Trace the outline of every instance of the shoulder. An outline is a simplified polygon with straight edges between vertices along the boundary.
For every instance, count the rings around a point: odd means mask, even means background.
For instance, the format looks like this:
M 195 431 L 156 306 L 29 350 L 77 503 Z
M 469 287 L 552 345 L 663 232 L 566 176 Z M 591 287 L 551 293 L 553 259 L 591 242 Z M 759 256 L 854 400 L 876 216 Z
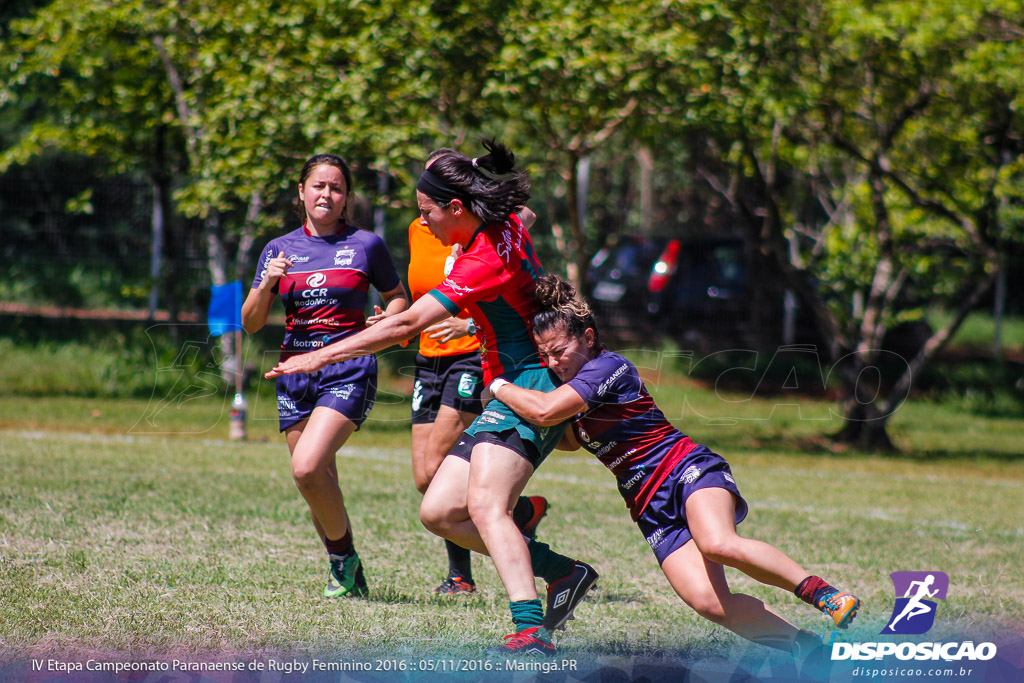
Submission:
M 597 356 L 586 363 L 584 367 L 604 370 L 611 374 L 621 375 L 627 373 L 632 374 L 637 372 L 635 366 L 627 359 L 619 354 L 605 350 L 602 350 Z
M 374 232 L 354 226 L 350 226 L 351 232 L 348 238 L 362 243 L 368 246 L 376 247 L 385 245 L 384 241 Z
M 504 241 L 503 230 L 508 230 L 503 223 L 492 223 L 478 230 L 469 246 L 460 258 L 468 257 L 496 265 L 500 265 L 499 248 Z
M 358 228 L 354 228 L 354 232 L 347 238 L 362 246 L 368 255 L 374 258 L 386 256 L 387 254 L 390 259 L 390 252 L 384 240 L 373 232 Z
M 266 242 L 264 249 L 279 248 L 287 249 L 288 246 L 304 235 L 301 227 L 300 228 L 273 237 Z
M 290 241 L 302 236 L 303 236 L 303 229 L 300 227 L 272 237 L 267 243 L 276 243 Z
M 421 224 L 419 217 L 410 222 L 408 229 L 408 233 L 411 240 L 416 237 L 422 235 L 424 231 L 429 233 L 429 229 Z
M 618 354 L 603 350 L 598 356 L 590 360 L 582 367 L 577 375 L 580 379 L 596 386 L 598 395 L 602 396 L 614 387 L 614 393 L 638 388 L 640 383 L 639 374 L 636 368 L 629 360 Z

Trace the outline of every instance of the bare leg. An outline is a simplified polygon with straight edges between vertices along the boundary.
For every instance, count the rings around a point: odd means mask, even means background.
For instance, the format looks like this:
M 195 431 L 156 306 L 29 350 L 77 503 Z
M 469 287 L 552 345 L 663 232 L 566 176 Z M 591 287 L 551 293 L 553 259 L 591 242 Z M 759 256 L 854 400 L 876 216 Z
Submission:
M 426 475 L 427 446 L 434 423 L 412 424 L 412 443 L 411 448 L 412 468 L 414 483 L 417 489 L 421 494 L 425 494 L 431 478 Z
M 335 459 L 337 451 L 355 430 L 357 425 L 336 411 L 318 406 L 308 419 L 287 429 L 286 436 L 290 451 L 293 479 L 310 509 L 314 525 L 320 538 L 340 539 L 349 529 L 348 517 L 339 483 Z
M 761 601 L 749 595 L 732 593 L 729 589 L 722 565 L 707 559 L 693 542 L 688 542 L 669 556 L 661 566 L 673 588 L 682 599 L 701 616 L 728 629 L 753 642 L 789 652 L 794 641 L 801 633 L 797 628 L 771 610 Z
M 711 561 L 738 569 L 760 582 L 793 591 L 808 574 L 806 570 L 780 550 L 767 543 L 742 537 L 737 534 L 735 524 L 735 501 L 732 492 L 721 488 L 705 488 L 694 492 L 686 501 L 686 520 L 694 541 L 702 554 Z
M 463 547 L 487 555 L 486 546 L 470 516 L 467 501 L 467 494 L 470 472 L 470 463 L 461 458 L 453 456 L 445 458 L 436 472 L 421 502 L 420 515 L 421 521 L 428 530 L 437 535 L 452 541 Z
M 481 443 L 474 448 L 469 474 L 467 501 L 470 517 L 490 554 L 511 602 L 537 599 L 537 595 L 529 551 L 521 532 L 513 522 L 512 509 L 534 471 L 533 466 L 515 451 L 495 444 Z
M 470 413 L 456 411 L 453 407 L 441 405 L 433 423 L 425 424 L 416 424 L 412 426 L 412 453 L 414 481 L 417 488 L 421 493 L 425 493 L 434 475 L 463 432 L 476 417 Z

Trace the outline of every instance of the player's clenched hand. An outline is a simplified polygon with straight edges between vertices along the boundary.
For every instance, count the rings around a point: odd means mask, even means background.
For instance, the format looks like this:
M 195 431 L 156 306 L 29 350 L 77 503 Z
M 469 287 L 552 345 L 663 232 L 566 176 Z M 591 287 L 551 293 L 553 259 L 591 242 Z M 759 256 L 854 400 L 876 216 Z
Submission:
M 365 323 L 367 327 L 371 326 L 377 322 L 384 319 L 387 315 L 383 309 L 379 305 L 374 305 L 374 315 L 367 317 Z
M 285 257 L 285 252 L 281 251 L 277 257 L 271 259 L 267 267 L 264 279 L 268 286 L 273 286 L 286 274 L 288 269 L 294 265 L 289 259 Z
M 328 363 L 318 348 L 318 350 L 290 357 L 286 360 L 280 362 L 273 368 L 265 374 L 265 378 L 275 378 L 282 375 L 291 374 L 306 374 L 314 372 L 326 366 Z

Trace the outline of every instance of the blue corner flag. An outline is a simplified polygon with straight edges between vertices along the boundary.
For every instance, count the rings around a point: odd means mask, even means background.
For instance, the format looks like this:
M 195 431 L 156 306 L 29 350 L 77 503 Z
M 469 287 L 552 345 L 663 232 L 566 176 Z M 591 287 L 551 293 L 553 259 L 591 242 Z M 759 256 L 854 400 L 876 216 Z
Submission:
M 218 336 L 241 328 L 242 282 L 236 281 L 218 286 L 211 286 L 211 297 L 208 310 L 208 324 L 211 336 Z

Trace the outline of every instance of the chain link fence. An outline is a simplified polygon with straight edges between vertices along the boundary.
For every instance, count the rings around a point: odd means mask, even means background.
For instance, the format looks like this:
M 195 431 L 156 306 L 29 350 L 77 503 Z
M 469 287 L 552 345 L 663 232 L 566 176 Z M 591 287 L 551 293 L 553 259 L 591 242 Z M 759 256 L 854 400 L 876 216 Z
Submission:
M 156 287 L 158 307 L 174 314 L 192 314 L 209 281 L 197 227 L 179 216 L 168 217 L 161 253 L 154 255 L 152 229 L 153 191 L 144 179 L 121 177 L 98 179 L 85 168 L 64 161 L 55 164 L 12 169 L 0 177 L 0 304 L 22 310 L 63 309 L 93 309 L 111 312 L 148 312 L 151 291 Z M 154 278 L 154 258 L 158 259 L 158 276 Z

